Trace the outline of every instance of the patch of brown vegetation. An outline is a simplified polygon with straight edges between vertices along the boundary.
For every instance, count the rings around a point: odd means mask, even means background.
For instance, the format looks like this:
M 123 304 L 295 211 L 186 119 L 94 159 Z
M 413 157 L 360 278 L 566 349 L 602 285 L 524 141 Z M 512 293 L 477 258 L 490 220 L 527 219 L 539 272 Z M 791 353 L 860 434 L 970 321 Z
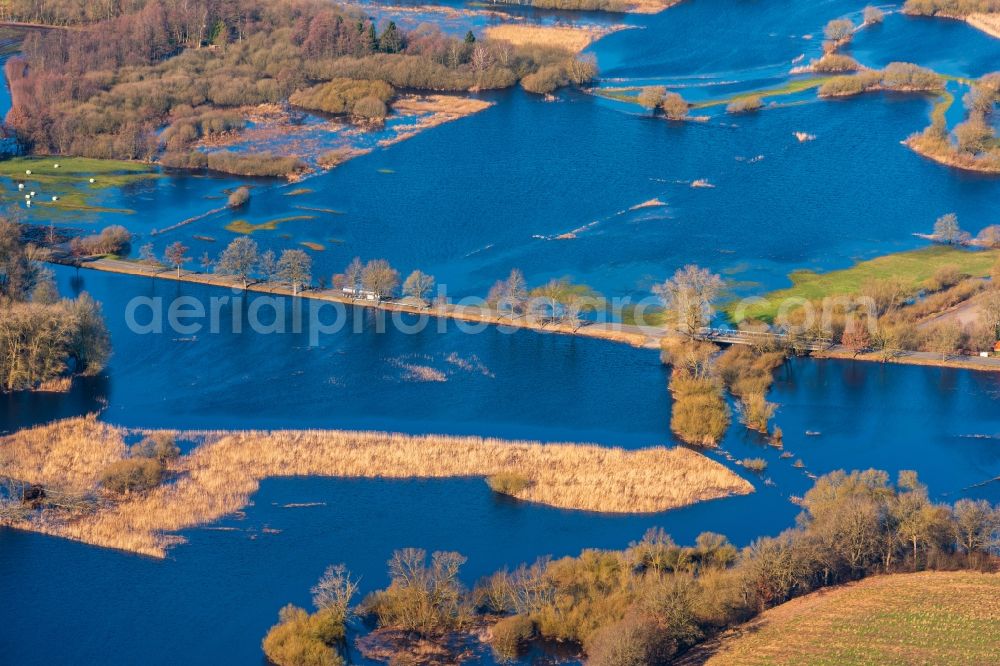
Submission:
M 680 3 L 683 0 L 633 0 L 629 3 L 633 7 L 627 11 L 630 13 L 643 14 L 656 14 Z
M 506 41 L 516 46 L 533 45 L 560 48 L 577 54 L 595 41 L 610 33 L 627 28 L 623 25 L 607 26 L 564 26 L 511 24 L 490 25 L 485 30 L 486 38 Z
M 705 500 L 752 492 L 754 487 L 722 465 L 687 449 L 656 447 L 632 451 L 584 444 L 545 444 L 473 437 L 421 436 L 374 432 L 320 431 L 244 432 L 201 433 L 202 444 L 169 465 L 175 479 L 150 491 L 102 502 L 95 511 L 80 514 L 43 510 L 14 523 L 14 527 L 65 537 L 96 545 L 162 557 L 168 547 L 184 539 L 169 533 L 216 521 L 246 506 L 263 478 L 279 476 L 323 476 L 353 478 L 419 478 L 486 477 L 500 473 L 517 473 L 532 482 L 514 495 L 519 499 L 561 508 L 600 512 L 635 513 L 659 512 Z M 0 440 L 0 475 L 77 493 L 100 493 L 101 474 L 109 465 L 126 458 L 125 431 L 88 417 L 72 419 L 17 432 Z
M 494 103 L 474 98 L 451 95 L 414 95 L 402 96 L 393 103 L 394 113 L 405 115 L 424 115 L 414 123 L 395 125 L 396 136 L 379 141 L 379 146 L 383 147 L 395 144 L 410 138 L 425 130 L 477 113 L 490 107 Z
M 42 382 L 33 390 L 37 392 L 48 393 L 66 393 L 71 390 L 73 381 L 72 377 L 61 377 Z
M 903 144 L 921 156 L 943 165 L 967 171 L 995 174 L 1000 173 L 1000 157 L 990 153 L 980 156 L 973 155 L 960 151 L 945 140 L 937 139 L 925 133 L 917 133 L 906 139 Z
M 1000 38 L 1000 13 L 975 13 L 970 15 L 965 19 L 969 24 L 993 37 Z

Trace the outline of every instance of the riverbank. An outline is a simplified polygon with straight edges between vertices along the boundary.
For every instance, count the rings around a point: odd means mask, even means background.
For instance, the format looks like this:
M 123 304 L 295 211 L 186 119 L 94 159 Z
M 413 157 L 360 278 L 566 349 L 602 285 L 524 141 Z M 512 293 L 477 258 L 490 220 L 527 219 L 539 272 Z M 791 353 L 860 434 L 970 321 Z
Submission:
M 937 11 L 932 14 L 928 14 L 911 10 L 904 6 L 903 13 L 912 16 L 924 16 L 930 18 L 939 18 L 958 21 L 963 21 L 975 28 L 995 38 L 1000 39 L 1000 13 L 975 12 L 966 14 L 944 11 Z
M 216 521 L 247 506 L 264 478 L 284 476 L 321 476 L 351 478 L 428 478 L 505 476 L 509 481 L 505 493 L 524 501 L 567 509 L 607 513 L 654 513 L 718 498 L 753 493 L 753 486 L 721 464 L 688 449 L 656 447 L 631 451 L 588 444 L 551 444 L 470 437 L 320 430 L 258 432 L 162 433 L 198 443 L 193 450 L 168 464 L 170 479 L 150 490 L 111 497 L 101 486 L 102 475 L 112 465 L 128 458 L 127 430 L 98 421 L 90 415 L 21 431 L 0 439 L 0 475 L 75 496 L 98 496 L 94 510 L 78 512 L 46 507 L 10 526 L 156 557 L 164 557 L 168 548 L 185 540 L 175 532 Z
M 294 294 L 290 287 L 271 283 L 250 283 L 245 287 L 238 277 L 176 270 L 116 259 L 100 258 L 77 264 L 67 260 L 53 262 L 106 272 L 206 285 L 236 291 L 243 291 L 325 302 L 402 314 L 448 319 L 475 325 L 494 326 L 592 338 L 648 349 L 660 349 L 664 339 L 671 338 L 672 332 L 662 327 L 630 325 L 617 322 L 582 323 L 578 326 L 565 325 L 525 315 L 510 315 L 478 306 L 451 304 L 423 306 L 410 302 L 382 301 L 355 299 L 335 290 L 312 289 Z M 890 361 L 896 363 L 1000 371 L 1000 357 L 949 357 L 921 352 L 903 352 Z M 883 362 L 882 357 L 855 355 L 845 350 L 842 354 L 835 349 L 824 353 L 814 353 L 814 357 L 851 358 Z M 931 252 L 945 252 L 956 248 L 937 246 L 927 249 Z M 771 296 L 785 293 L 779 290 Z
M 811 353 L 813 358 L 822 359 L 853 360 L 866 362 L 899 364 L 994 372 L 1000 372 L 1000 357 L 963 356 L 955 355 L 944 356 L 940 353 L 913 351 L 899 351 L 888 357 L 878 352 L 857 353 L 840 345 L 836 345 L 826 350 Z
M 866 282 L 890 277 L 899 279 L 908 290 L 916 291 L 932 277 L 939 268 L 949 265 L 972 277 L 983 278 L 989 276 L 991 267 L 1000 259 L 1000 250 L 970 250 L 951 245 L 934 245 L 924 248 L 894 253 L 859 262 L 848 268 L 822 273 L 805 270 L 792 271 L 788 277 L 793 286 L 764 294 L 742 310 L 740 301 L 726 305 L 725 312 L 735 321 L 742 319 L 760 319 L 772 323 L 778 315 L 782 305 L 786 303 L 803 303 L 838 296 L 852 296 L 860 294 Z
M 965 21 L 972 26 L 993 37 L 1000 39 L 1000 13 L 974 13 L 965 18 Z
M 78 264 L 73 260 L 55 258 L 53 263 L 106 272 L 206 285 L 228 289 L 298 298 L 427 317 L 444 318 L 473 324 L 492 325 L 601 339 L 641 347 L 659 349 L 660 341 L 670 334 L 663 328 L 632 326 L 612 322 L 600 323 L 584 323 L 576 327 L 527 316 L 510 315 L 481 307 L 455 304 L 424 306 L 412 302 L 381 301 L 353 298 L 333 289 L 311 289 L 294 294 L 290 287 L 272 283 L 249 283 L 245 288 L 241 279 L 237 277 L 172 269 L 117 259 L 103 258 L 84 260 Z

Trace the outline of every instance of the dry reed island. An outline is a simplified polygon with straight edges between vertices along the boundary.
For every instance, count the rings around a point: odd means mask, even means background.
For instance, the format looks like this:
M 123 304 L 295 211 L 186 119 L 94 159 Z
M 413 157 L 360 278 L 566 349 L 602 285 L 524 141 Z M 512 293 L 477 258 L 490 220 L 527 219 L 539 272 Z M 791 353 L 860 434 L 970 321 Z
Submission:
M 172 433 L 151 431 L 138 445 L 126 446 L 128 432 L 88 416 L 23 430 L 0 440 L 0 476 L 16 490 L 13 496 L 29 501 L 7 505 L 2 524 L 157 557 L 164 556 L 168 547 L 184 540 L 172 533 L 218 520 L 247 506 L 263 478 L 278 476 L 328 476 L 362 478 L 412 478 L 485 477 L 494 490 L 527 501 L 574 510 L 628 513 L 660 512 L 698 502 L 753 491 L 752 485 L 720 464 L 688 449 L 658 447 L 633 451 L 592 445 L 521 442 L 469 437 L 423 436 L 369 432 L 323 431 L 223 432 L 183 435 L 200 443 L 182 456 Z

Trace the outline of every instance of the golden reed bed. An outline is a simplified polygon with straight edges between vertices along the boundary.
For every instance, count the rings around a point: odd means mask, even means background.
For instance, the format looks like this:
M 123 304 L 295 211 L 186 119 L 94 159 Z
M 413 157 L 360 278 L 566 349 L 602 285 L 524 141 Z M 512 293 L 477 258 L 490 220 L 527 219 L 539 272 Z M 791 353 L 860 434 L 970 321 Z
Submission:
M 753 492 L 753 486 L 720 464 L 688 449 L 659 447 L 634 451 L 583 444 L 548 444 L 469 437 L 419 436 L 373 432 L 327 431 L 245 432 L 198 433 L 203 443 L 170 465 L 175 478 L 145 494 L 104 502 L 97 512 L 71 518 L 60 512 L 44 512 L 12 526 L 162 558 L 168 547 L 184 540 L 172 532 L 215 521 L 247 505 L 264 477 L 311 476 L 387 478 L 485 477 L 505 471 L 530 479 L 530 485 L 515 495 L 520 499 L 568 509 L 631 513 L 658 512 L 710 499 Z M 127 455 L 124 429 L 108 425 L 90 415 L 21 431 L 0 439 L 0 474 L 77 493 L 97 490 L 102 469 Z
M 529 24 L 514 24 L 507 23 L 487 26 L 484 34 L 490 39 L 506 41 L 516 46 L 534 45 L 559 48 L 575 53 L 582 51 L 593 42 L 611 33 L 628 27 L 623 25 L 609 26 L 560 26 Z
M 1000 13 L 972 13 L 965 19 L 969 24 L 993 37 L 1000 38 Z

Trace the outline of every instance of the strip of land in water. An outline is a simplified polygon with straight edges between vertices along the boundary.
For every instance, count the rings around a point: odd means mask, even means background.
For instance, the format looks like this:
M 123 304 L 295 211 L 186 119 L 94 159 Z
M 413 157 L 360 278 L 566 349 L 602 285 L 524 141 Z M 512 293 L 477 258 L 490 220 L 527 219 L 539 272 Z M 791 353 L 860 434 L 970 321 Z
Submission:
M 170 546 L 184 541 L 176 532 L 216 521 L 247 506 L 263 478 L 289 476 L 321 476 L 351 478 L 450 478 L 507 475 L 520 481 L 507 493 L 521 500 L 567 509 L 617 513 L 660 512 L 706 500 L 751 493 L 754 487 L 725 466 L 689 449 L 659 447 L 633 450 L 585 444 L 552 444 L 471 437 L 318 430 L 300 431 L 191 433 L 183 436 L 201 442 L 194 450 L 168 463 L 169 478 L 147 491 L 112 496 L 100 487 L 105 470 L 129 457 L 126 429 L 99 422 L 93 415 L 23 430 L 0 439 L 0 475 L 43 488 L 47 495 L 97 497 L 92 509 L 79 511 L 44 508 L 11 523 L 13 527 L 162 558 Z
M 312 289 L 295 294 L 290 286 L 271 283 L 249 283 L 244 291 L 305 299 L 414 315 L 447 319 L 474 324 L 495 326 L 593 338 L 645 348 L 659 349 L 664 340 L 677 334 L 665 327 L 628 325 L 618 322 L 584 322 L 577 327 L 531 316 L 503 313 L 483 307 L 450 303 L 423 307 L 415 303 L 394 301 L 382 301 L 353 298 L 337 290 Z M 167 268 L 118 259 L 98 258 L 80 262 L 65 260 L 55 262 L 106 272 L 192 283 L 234 290 L 244 290 L 244 285 L 238 277 L 185 271 L 178 272 Z M 824 355 L 829 357 L 917 365 L 930 365 L 980 370 L 1000 371 L 1000 357 L 944 357 L 940 354 L 928 352 L 905 352 L 888 360 L 868 354 L 854 355 L 846 351 L 839 352 L 835 346 Z
M 337 289 L 312 289 L 295 294 L 291 287 L 282 284 L 250 282 L 245 291 L 306 299 L 415 315 L 449 319 L 470 323 L 575 335 L 613 341 L 640 347 L 659 348 L 660 341 L 671 333 L 661 327 L 632 326 L 613 323 L 584 323 L 579 326 L 572 326 L 540 318 L 504 313 L 478 306 L 451 304 L 427 306 L 405 301 L 373 300 L 352 297 Z M 106 272 L 207 285 L 233 290 L 244 290 L 243 282 L 237 277 L 212 273 L 201 273 L 182 270 L 178 273 L 172 269 L 117 259 L 97 258 L 80 262 L 59 259 L 54 262 Z

